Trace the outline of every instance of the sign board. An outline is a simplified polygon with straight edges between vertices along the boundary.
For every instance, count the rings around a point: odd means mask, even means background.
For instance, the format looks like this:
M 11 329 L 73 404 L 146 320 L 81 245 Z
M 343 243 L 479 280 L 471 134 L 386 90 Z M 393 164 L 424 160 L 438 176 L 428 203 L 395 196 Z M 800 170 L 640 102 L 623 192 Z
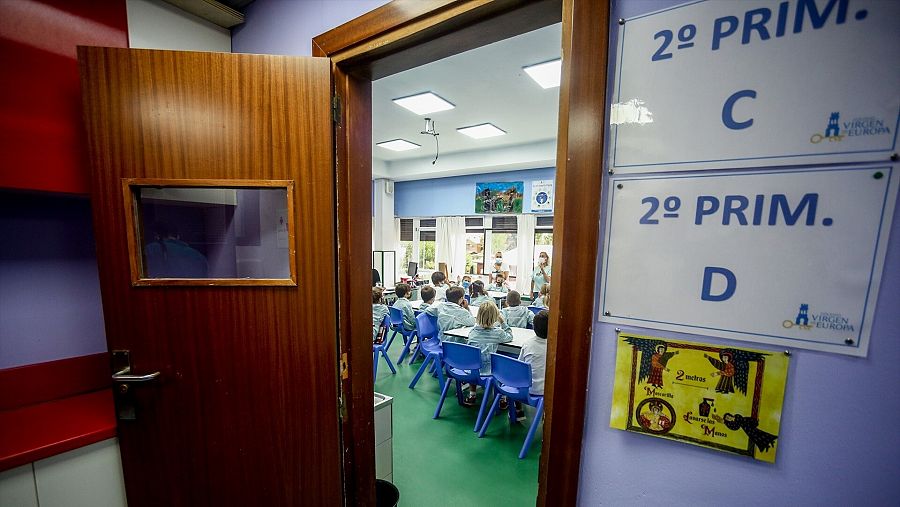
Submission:
M 778 445 L 780 421 L 789 357 L 781 353 L 670 340 L 639 335 L 619 334 L 615 379 L 610 425 L 614 428 L 680 441 L 774 463 Z
M 554 180 L 536 180 L 532 182 L 531 211 L 534 212 L 548 212 L 553 210 L 553 194 Z
M 900 43 L 900 2 L 879 0 L 772 0 L 712 1 L 695 2 L 626 20 L 620 25 L 611 116 L 610 164 L 617 174 L 887 160 L 895 152 L 900 111 L 900 65 L 896 56 Z
M 722 337 L 856 355 L 866 355 L 898 187 L 897 165 L 874 165 L 802 169 L 779 169 L 693 174 L 670 173 L 653 176 L 614 176 L 610 180 L 602 277 L 600 321 L 685 332 L 714 333 Z

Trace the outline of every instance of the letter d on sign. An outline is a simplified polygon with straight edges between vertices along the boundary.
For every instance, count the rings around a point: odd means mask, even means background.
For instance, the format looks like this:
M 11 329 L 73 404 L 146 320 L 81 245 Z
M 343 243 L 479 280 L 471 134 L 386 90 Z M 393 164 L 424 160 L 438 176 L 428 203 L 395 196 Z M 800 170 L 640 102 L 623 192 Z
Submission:
M 732 297 L 736 289 L 737 282 L 734 273 L 726 268 L 716 267 L 704 267 L 704 273 L 701 297 L 702 300 L 715 302 L 724 301 Z M 720 294 L 714 295 L 711 293 L 713 280 L 713 276 L 717 274 L 724 276 L 726 284 L 725 288 Z

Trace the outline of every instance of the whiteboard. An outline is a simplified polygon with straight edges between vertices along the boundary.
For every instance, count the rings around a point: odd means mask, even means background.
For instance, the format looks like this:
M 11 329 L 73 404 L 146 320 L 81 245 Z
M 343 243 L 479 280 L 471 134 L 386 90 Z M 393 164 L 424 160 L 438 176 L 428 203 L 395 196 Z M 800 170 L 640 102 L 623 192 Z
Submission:
M 612 177 L 606 217 L 606 232 L 601 280 L 600 321 L 714 335 L 741 340 L 866 356 L 897 191 L 897 165 L 873 164 L 863 166 L 764 170 Z
M 900 110 L 900 29 L 900 1 L 868 0 L 790 0 L 783 2 L 758 0 L 732 1 L 710 0 L 695 2 L 626 20 L 619 27 L 615 80 L 611 111 L 610 166 L 617 174 L 887 160 L 895 151 Z

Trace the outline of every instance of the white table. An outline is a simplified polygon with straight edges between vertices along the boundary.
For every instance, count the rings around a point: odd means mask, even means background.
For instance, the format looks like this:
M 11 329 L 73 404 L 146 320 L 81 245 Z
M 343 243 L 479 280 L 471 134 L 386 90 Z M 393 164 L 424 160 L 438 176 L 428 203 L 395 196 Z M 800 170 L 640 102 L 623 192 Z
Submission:
M 507 297 L 507 293 L 498 291 L 494 291 L 488 290 L 487 293 L 488 296 L 493 298 L 496 300 L 501 301 Z
M 498 345 L 498 351 L 502 351 L 515 354 L 518 354 L 520 350 L 526 341 L 536 336 L 534 330 L 514 327 L 510 329 L 512 330 L 513 337 L 511 342 L 503 343 Z M 444 335 L 449 335 L 468 339 L 468 335 L 474 327 L 466 327 L 444 331 Z

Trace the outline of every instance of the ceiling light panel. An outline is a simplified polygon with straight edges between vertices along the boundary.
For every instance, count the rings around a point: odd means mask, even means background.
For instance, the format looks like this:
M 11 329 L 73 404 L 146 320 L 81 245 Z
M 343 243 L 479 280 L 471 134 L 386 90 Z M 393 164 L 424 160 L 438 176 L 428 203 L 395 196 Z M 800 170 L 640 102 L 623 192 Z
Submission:
M 395 139 L 387 141 L 384 142 L 376 143 L 377 146 L 388 149 L 388 150 L 401 152 L 416 149 L 421 147 L 420 145 L 413 143 L 403 139 Z
M 543 88 L 546 89 L 560 86 L 561 72 L 561 59 L 554 60 L 522 68 L 529 76 Z
M 459 132 L 475 139 L 479 139 L 505 135 L 505 131 L 490 123 L 485 123 L 483 124 L 475 125 L 467 127 L 459 128 L 456 130 Z
M 453 109 L 454 105 L 441 97 L 431 92 L 427 92 L 419 94 L 400 98 L 392 99 L 396 104 L 409 110 L 418 115 L 423 115 L 446 110 Z

